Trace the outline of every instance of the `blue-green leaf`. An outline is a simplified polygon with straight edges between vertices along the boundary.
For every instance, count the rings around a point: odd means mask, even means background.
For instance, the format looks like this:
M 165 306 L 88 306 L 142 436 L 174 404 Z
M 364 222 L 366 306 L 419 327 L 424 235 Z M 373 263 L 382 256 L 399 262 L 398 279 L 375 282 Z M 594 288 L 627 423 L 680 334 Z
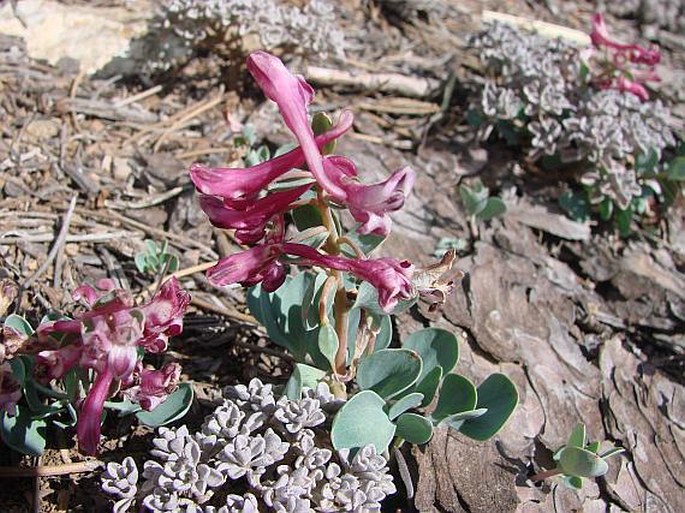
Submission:
M 564 474 L 572 476 L 585 477 L 591 478 L 603 475 L 608 471 L 608 465 L 600 456 L 579 447 L 572 446 L 566 447 L 561 451 L 559 459 L 559 464 Z
M 321 353 L 326 359 L 330 365 L 330 370 L 335 370 L 335 361 L 339 346 L 339 338 L 334 328 L 329 323 L 321 326 L 318 336 L 318 348 Z
M 4 326 L 11 328 L 20 334 L 29 337 L 33 335 L 34 331 L 28 321 L 21 316 L 16 314 L 11 314 L 4 320 Z
M 443 379 L 436 407 L 431 416 L 435 422 L 439 422 L 444 419 L 457 413 L 469 411 L 475 409 L 477 402 L 477 396 L 476 389 L 472 382 L 463 376 L 456 374 L 447 374 Z
M 446 330 L 438 328 L 425 328 L 411 334 L 402 344 L 403 348 L 410 349 L 418 353 L 422 360 L 423 364 L 422 372 L 419 378 L 419 384 L 436 367 L 440 367 L 445 375 L 451 372 L 457 364 L 459 356 L 459 345 L 457 337 L 452 333 Z
M 586 442 L 586 429 L 584 423 L 578 423 L 574 428 L 567 442 L 567 446 L 579 447 L 580 448 L 585 448 Z
M 355 395 L 343 405 L 333 420 L 331 431 L 331 441 L 335 450 L 360 448 L 369 444 L 374 445 L 378 453 L 386 450 L 395 433 L 396 427 L 388 418 L 384 410 L 385 401 L 372 390 L 364 390 Z
M 284 393 L 289 399 L 297 401 L 301 398 L 302 387 L 315 388 L 318 382 L 326 375 L 326 372 L 322 370 L 312 366 L 300 363 L 296 363 L 293 371 L 286 385 Z
M 416 382 L 421 372 L 421 359 L 415 352 L 404 349 L 383 349 L 361 359 L 357 373 L 357 383 L 362 390 L 372 390 L 385 399 L 390 399 L 407 389 Z
M 672 160 L 669 164 L 667 170 L 667 176 L 669 180 L 676 181 L 685 181 L 685 156 L 679 156 Z
M 478 399 L 476 408 L 486 408 L 488 412 L 477 418 L 465 421 L 459 431 L 474 440 L 484 441 L 495 435 L 505 424 L 515 409 L 518 402 L 518 394 L 514 385 L 508 377 L 503 374 L 496 373 L 489 376 L 477 389 Z
M 427 443 L 433 435 L 433 426 L 430 420 L 421 415 L 413 413 L 403 413 L 397 420 L 397 430 L 395 434 L 410 443 L 421 445 Z
M 418 407 L 421 403 L 423 399 L 423 394 L 416 392 L 404 396 L 395 402 L 388 410 L 388 416 L 390 420 L 394 420 L 402 414 L 413 408 Z
M 9 446 L 20 453 L 35 456 L 42 454 L 46 445 L 46 420 L 33 418 L 29 409 L 21 405 L 16 405 L 16 416 L 10 416 L 4 411 L 0 412 L 0 434 L 4 442 Z
M 477 218 L 484 221 L 490 220 L 496 217 L 502 216 L 506 211 L 506 205 L 503 200 L 498 197 L 493 196 L 493 197 L 488 198 L 482 210 L 476 214 Z
M 153 427 L 163 426 L 183 417 L 191 407 L 194 397 L 193 389 L 191 383 L 181 383 L 176 391 L 168 396 L 166 400 L 158 406 L 153 411 L 140 411 L 135 414 L 139 421 L 144 424 Z
M 423 394 L 424 398 L 421 404 L 422 408 L 428 405 L 433 401 L 433 399 L 442 379 L 443 372 L 441 367 L 436 367 L 430 372 L 416 385 L 415 390 L 417 392 Z

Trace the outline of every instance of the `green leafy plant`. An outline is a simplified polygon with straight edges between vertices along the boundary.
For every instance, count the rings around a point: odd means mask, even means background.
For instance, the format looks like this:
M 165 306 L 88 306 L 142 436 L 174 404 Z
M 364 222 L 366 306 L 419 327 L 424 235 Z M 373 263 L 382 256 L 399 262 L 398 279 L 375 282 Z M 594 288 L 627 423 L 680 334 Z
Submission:
M 554 476 L 561 475 L 564 484 L 568 487 L 578 489 L 582 488 L 584 478 L 595 478 L 606 474 L 609 468 L 606 460 L 610 457 L 625 452 L 622 447 L 610 447 L 600 452 L 602 443 L 598 441 L 588 442 L 586 434 L 586 429 L 584 423 L 579 423 L 574 428 L 566 444 L 557 451 L 553 456 L 558 465 L 553 469 L 541 472 L 532 477 L 532 481 L 540 481 Z
M 89 454 L 96 453 L 100 435 L 100 425 L 106 410 L 116 411 L 121 416 L 133 413 L 141 423 L 155 427 L 164 425 L 179 419 L 188 411 L 195 395 L 189 383 L 179 383 L 181 368 L 177 363 L 168 363 L 158 370 L 142 364 L 146 352 L 159 354 L 166 349 L 168 337 L 181 331 L 182 315 L 190 299 L 173 278 L 162 285 L 151 301 L 144 305 L 134 306 L 132 298 L 123 291 L 115 289 L 111 280 L 101 280 L 97 288 L 82 284 L 73 295 L 88 305 L 88 311 L 73 318 L 56 315 L 45 316 L 35 331 L 27 320 L 16 314 L 7 317 L 2 327 L 3 359 L 0 363 L 0 435 L 7 445 L 24 454 L 39 455 L 45 448 L 49 425 L 62 429 L 76 428 L 81 450 Z M 112 394 L 112 400 L 104 400 Z
M 169 252 L 168 247 L 168 243 L 165 239 L 160 246 L 154 241 L 149 239 L 144 241 L 145 249 L 136 255 L 134 260 L 137 270 L 144 274 L 156 275 L 163 271 L 167 273 L 172 273 L 178 270 L 179 266 L 179 260 L 177 256 Z
M 248 287 L 247 306 L 254 317 L 264 326 L 270 339 L 293 355 L 296 364 L 283 392 L 290 401 L 306 400 L 302 390 L 314 390 L 324 383 L 340 401 L 330 426 L 330 446 L 340 452 L 355 453 L 371 446 L 379 454 L 405 442 L 423 444 L 429 441 L 436 426 L 446 425 L 476 440 L 486 440 L 499 431 L 515 409 L 518 399 L 514 385 L 504 374 L 492 374 L 477 387 L 466 377 L 453 373 L 460 352 L 456 335 L 434 327 L 418 331 L 394 346 L 391 316 L 407 310 L 422 297 L 434 308 L 443 303 L 454 287 L 454 250 L 447 251 L 439 261 L 423 268 L 398 258 L 373 256 L 393 226 L 390 214 L 400 209 L 413 185 L 416 173 L 409 167 L 400 168 L 378 183 L 364 184 L 352 159 L 334 154 L 336 140 L 353 126 L 353 113 L 344 110 L 335 124 L 323 112 L 310 116 L 307 108 L 314 91 L 302 78 L 293 76 L 279 59 L 263 52 L 254 52 L 246 65 L 266 95 L 277 104 L 286 124 L 300 145 L 249 168 L 210 168 L 198 163 L 190 167 L 191 177 L 200 194 L 201 206 L 215 227 L 234 230 L 233 237 L 245 247 L 225 257 L 207 272 L 208 281 L 218 287 L 238 283 Z M 472 216 L 487 219 L 503 212 L 504 203 L 493 197 L 482 187 L 468 191 Z M 356 222 L 344 223 L 343 209 Z
M 491 196 L 488 188 L 483 185 L 480 179 L 476 179 L 471 187 L 464 184 L 459 186 L 459 193 L 466 212 L 472 219 L 476 219 L 482 221 L 486 221 L 504 215 L 506 211 L 506 205 L 501 198 L 495 196 Z

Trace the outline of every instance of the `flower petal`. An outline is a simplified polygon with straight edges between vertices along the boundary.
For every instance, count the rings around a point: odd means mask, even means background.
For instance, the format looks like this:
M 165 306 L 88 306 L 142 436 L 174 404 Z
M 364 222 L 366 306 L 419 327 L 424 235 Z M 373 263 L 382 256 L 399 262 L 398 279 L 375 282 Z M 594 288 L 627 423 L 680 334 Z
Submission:
M 248 69 L 266 96 L 277 104 L 285 124 L 293 133 L 301 147 L 309 169 L 323 189 L 332 195 L 340 197 L 344 194 L 326 174 L 323 167 L 323 157 L 315 139 L 308 117 L 308 106 L 313 98 L 313 90 L 302 77 L 296 77 L 290 73 L 281 60 L 274 56 L 262 51 L 253 52 L 248 58 L 247 63 Z
M 98 375 L 86 398 L 82 404 L 80 410 L 77 423 L 77 430 L 79 449 L 85 454 L 94 456 L 97 452 L 101 430 L 101 419 L 105 401 L 109 395 L 109 390 L 114 378 L 113 374 L 108 369 Z
M 190 169 L 191 178 L 197 189 L 204 194 L 223 197 L 226 204 L 238 209 L 244 208 L 249 204 L 249 200 L 254 198 L 270 183 L 291 169 L 302 166 L 306 161 L 301 147 L 297 147 L 289 152 L 257 165 L 247 168 L 210 168 L 197 163 L 192 165 Z M 352 127 L 353 117 L 351 111 L 343 111 L 337 123 L 328 131 L 315 138 L 316 144 L 320 149 L 338 138 Z
M 222 286 L 235 283 L 241 283 L 247 285 L 252 285 L 260 282 L 266 276 L 273 276 L 275 271 L 271 268 L 281 254 L 280 245 L 274 244 L 263 244 L 231 255 L 222 259 L 213 267 L 207 271 L 207 278 L 214 286 Z

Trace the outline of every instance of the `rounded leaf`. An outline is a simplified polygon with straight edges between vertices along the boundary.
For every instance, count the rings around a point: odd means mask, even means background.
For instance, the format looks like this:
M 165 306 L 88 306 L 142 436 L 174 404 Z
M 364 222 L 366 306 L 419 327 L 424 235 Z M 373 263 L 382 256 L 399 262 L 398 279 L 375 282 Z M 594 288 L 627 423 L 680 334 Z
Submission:
M 457 338 L 452 332 L 438 328 L 427 328 L 412 333 L 402 344 L 403 348 L 412 350 L 419 354 L 423 363 L 423 367 L 422 372 L 419 378 L 419 383 L 437 366 L 441 366 L 444 376 L 452 371 L 458 362 L 459 354 L 459 343 Z
M 486 221 L 502 215 L 506 212 L 506 205 L 500 198 L 496 197 L 490 197 L 487 201 L 484 208 L 477 214 L 477 217 L 482 220 Z
M 361 390 L 372 390 L 385 399 L 389 399 L 401 393 L 415 383 L 421 373 L 422 365 L 421 359 L 415 352 L 404 349 L 383 349 L 363 358 L 360 362 L 357 373 L 357 382 Z
M 388 410 L 388 416 L 390 420 L 395 420 L 400 415 L 408 411 L 409 409 L 417 407 L 422 403 L 424 396 L 420 393 L 415 392 L 404 396 L 395 402 Z
M 13 449 L 23 454 L 38 456 L 44 451 L 46 443 L 46 420 L 33 418 L 29 409 L 21 405 L 16 405 L 16 415 L 10 416 L 5 412 L 0 412 L 0 433 L 4 442 Z
M 360 448 L 369 444 L 374 445 L 378 453 L 385 452 L 395 433 L 395 425 L 389 420 L 387 415 L 383 410 L 385 402 L 379 395 L 369 389 L 358 393 L 343 405 L 333 420 L 331 431 L 331 440 L 335 450 Z
M 29 337 L 33 335 L 34 331 L 32 327 L 28 321 L 23 317 L 19 315 L 15 314 L 11 314 L 7 316 L 4 322 L 4 326 L 11 328 L 20 334 Z
M 436 407 L 431 416 L 437 422 L 461 412 L 471 411 L 475 409 L 477 402 L 477 394 L 476 389 L 472 382 L 463 376 L 455 374 L 447 374 L 443 380 Z
M 442 379 L 443 373 L 442 369 L 440 367 L 436 367 L 431 371 L 414 387 L 416 392 L 423 394 L 424 398 L 421 404 L 422 407 L 429 405 L 432 401 L 439 386 Z
M 297 401 L 301 398 L 302 387 L 316 388 L 318 382 L 326 375 L 325 371 L 309 365 L 298 363 L 296 363 L 293 371 L 286 385 L 284 393 L 289 399 Z
M 560 454 L 559 461 L 559 465 L 565 475 L 591 478 L 603 475 L 608 471 L 608 464 L 599 456 L 587 450 L 578 447 L 570 446 L 563 449 Z
M 397 435 L 408 442 L 419 445 L 427 443 L 433 435 L 433 426 L 430 420 L 421 415 L 413 413 L 403 413 L 397 420 Z
M 169 395 L 166 400 L 151 411 L 140 411 L 135 414 L 139 421 L 144 424 L 151 427 L 159 427 L 170 423 L 183 417 L 190 408 L 194 398 L 194 392 L 190 383 L 181 383 L 176 391 Z
M 466 420 L 460 429 L 460 432 L 476 440 L 483 441 L 495 435 L 504 425 L 510 417 L 518 403 L 518 394 L 514 385 L 508 377 L 499 373 L 490 375 L 477 389 L 478 399 L 476 408 L 486 408 L 487 412 L 478 418 Z

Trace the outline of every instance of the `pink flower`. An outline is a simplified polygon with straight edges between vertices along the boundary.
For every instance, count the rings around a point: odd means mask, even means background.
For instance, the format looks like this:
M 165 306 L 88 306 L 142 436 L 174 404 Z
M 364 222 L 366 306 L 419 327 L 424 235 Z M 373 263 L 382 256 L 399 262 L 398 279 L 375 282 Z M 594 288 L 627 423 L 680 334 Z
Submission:
M 282 255 L 281 244 L 267 243 L 231 255 L 220 260 L 217 265 L 208 270 L 206 274 L 209 281 L 216 286 L 222 286 L 235 283 L 239 283 L 245 286 L 250 286 L 261 282 L 264 289 L 269 292 L 276 290 L 285 281 L 285 269 L 282 263 L 277 260 Z
M 54 379 L 58 379 L 62 377 L 79 363 L 82 355 L 83 347 L 80 342 L 70 344 L 58 349 L 40 351 L 37 355 L 36 367 L 34 371 L 39 380 L 48 382 Z
M 127 382 L 139 364 L 139 348 L 156 353 L 166 349 L 168 338 L 182 331 L 182 316 L 190 301 L 190 296 L 181 289 L 176 279 L 172 278 L 164 284 L 150 302 L 136 308 L 129 294 L 113 288 L 113 284 L 108 281 L 99 281 L 97 289 L 85 284 L 74 293 L 75 299 L 81 299 L 90 309 L 73 320 L 48 322 L 40 326 L 36 332 L 39 337 L 48 338 L 54 335 L 67 334 L 66 344 L 57 349 L 38 352 L 36 360 L 36 373 L 49 379 L 58 379 L 76 366 L 94 370 L 97 374 L 95 381 L 80 408 L 77 429 L 80 449 L 87 454 L 95 454 L 100 436 L 100 423 L 105 401 L 115 380 Z M 146 376 L 146 384 L 135 397 L 143 399 L 147 405 L 159 404 L 161 396 L 159 390 L 148 383 L 152 376 Z M 146 390 L 154 391 L 154 397 L 147 399 L 143 397 Z
M 301 147 L 297 147 L 291 151 L 267 161 L 248 168 L 209 168 L 197 163 L 192 165 L 190 170 L 191 178 L 197 189 L 203 194 L 218 196 L 224 199 L 225 204 L 237 209 L 246 208 L 255 197 L 273 181 L 292 169 L 302 166 L 306 161 Z M 325 133 L 316 137 L 315 141 L 318 148 L 322 148 L 338 138 L 352 127 L 353 117 L 350 111 L 342 111 L 338 123 Z
M 283 243 L 283 251 L 288 254 L 301 257 L 297 265 L 316 265 L 350 273 L 363 280 L 367 281 L 377 289 L 380 308 L 388 313 L 392 311 L 400 300 L 411 300 L 415 295 L 415 290 L 411 280 L 414 268 L 412 264 L 406 260 L 401 261 L 393 258 L 363 259 L 355 259 L 338 256 L 322 254 L 312 247 L 301 244 Z
M 285 270 L 283 265 L 278 259 L 285 254 L 300 258 L 294 262 L 298 265 L 318 266 L 350 273 L 370 283 L 377 289 L 381 308 L 388 313 L 396 306 L 399 300 L 408 300 L 414 297 L 415 293 L 411 280 L 414 267 L 407 261 L 401 261 L 391 258 L 365 259 L 355 259 L 324 254 L 307 245 L 294 243 L 271 243 L 257 246 L 234 254 L 223 259 L 206 274 L 212 284 L 220 286 L 236 283 L 249 286 L 261 283 L 264 290 L 270 292 L 277 289 L 285 279 Z
M 16 414 L 16 405 L 21 397 L 21 387 L 13 373 L 9 362 L 0 364 L 0 411 L 5 411 L 8 415 L 13 416 Z
M 291 74 L 280 59 L 263 51 L 257 51 L 248 56 L 247 67 L 266 96 L 277 104 L 286 126 L 293 132 L 303 152 L 309 170 L 324 190 L 335 197 L 344 197 L 344 192 L 328 177 L 323 167 L 323 157 L 315 139 L 308 117 L 308 107 L 314 97 L 314 89 L 300 76 L 295 76 Z
M 357 179 L 357 172 L 355 164 L 345 157 L 333 156 L 324 158 L 324 168 L 345 194 L 344 198 L 332 198 L 345 204 L 354 218 L 361 223 L 358 232 L 362 234 L 374 234 L 384 236 L 390 232 L 391 220 L 387 214 L 402 208 L 415 180 L 415 173 L 411 168 L 405 167 L 396 171 L 384 181 L 376 184 L 362 184 Z
M 99 373 L 80 408 L 77 423 L 77 432 L 79 448 L 82 452 L 88 455 L 93 455 L 97 453 L 98 446 L 101 432 L 101 419 L 105 400 L 110 396 L 110 388 L 114 380 L 114 376 L 110 369 L 106 368 L 104 372 Z
M 160 404 L 165 401 L 169 394 L 175 391 L 178 386 L 181 375 L 181 366 L 176 363 L 169 363 L 159 370 L 152 368 L 143 368 L 139 361 L 137 367 L 128 383 L 124 384 L 126 387 L 121 393 L 132 402 L 140 404 L 143 409 L 147 411 L 153 410 Z
M 628 92 L 633 94 L 638 97 L 643 101 L 647 101 L 649 98 L 649 94 L 645 87 L 641 84 L 637 82 L 631 80 L 623 76 L 621 76 L 616 79 L 615 84 L 616 89 L 622 92 Z
M 648 49 L 636 44 L 627 44 L 621 43 L 614 39 L 610 34 L 601 13 L 595 13 L 592 17 L 592 31 L 590 35 L 591 40 L 594 46 L 599 48 L 603 47 L 618 51 L 619 54 L 626 57 L 631 62 L 653 66 L 659 63 L 661 58 L 660 52 L 658 48 Z
M 312 187 L 311 183 L 282 192 L 273 192 L 252 203 L 243 210 L 237 210 L 214 196 L 201 195 L 200 200 L 201 207 L 208 216 L 212 224 L 220 228 L 236 230 L 236 237 L 240 243 L 254 243 L 264 237 L 266 224 L 277 214 L 281 215 L 292 208 L 291 204 Z
M 183 328 L 183 316 L 191 300 L 191 296 L 181 288 L 177 279 L 174 277 L 164 282 L 160 289 L 150 302 L 139 307 L 144 316 L 144 329 L 143 338 L 140 342 L 140 346 L 153 353 L 157 353 L 165 351 L 168 345 L 168 339 L 181 333 Z
M 595 13 L 592 18 L 592 31 L 590 35 L 593 45 L 598 49 L 604 49 L 610 57 L 609 63 L 611 71 L 607 73 L 606 71 L 595 80 L 596 85 L 602 89 L 616 89 L 623 92 L 628 92 L 637 96 L 643 101 L 649 100 L 649 94 L 643 83 L 650 81 L 659 81 L 660 79 L 654 67 L 660 62 L 661 56 L 658 48 L 648 49 L 636 44 L 626 44 L 619 42 L 611 37 L 601 13 Z M 602 54 L 592 54 L 598 56 Z

